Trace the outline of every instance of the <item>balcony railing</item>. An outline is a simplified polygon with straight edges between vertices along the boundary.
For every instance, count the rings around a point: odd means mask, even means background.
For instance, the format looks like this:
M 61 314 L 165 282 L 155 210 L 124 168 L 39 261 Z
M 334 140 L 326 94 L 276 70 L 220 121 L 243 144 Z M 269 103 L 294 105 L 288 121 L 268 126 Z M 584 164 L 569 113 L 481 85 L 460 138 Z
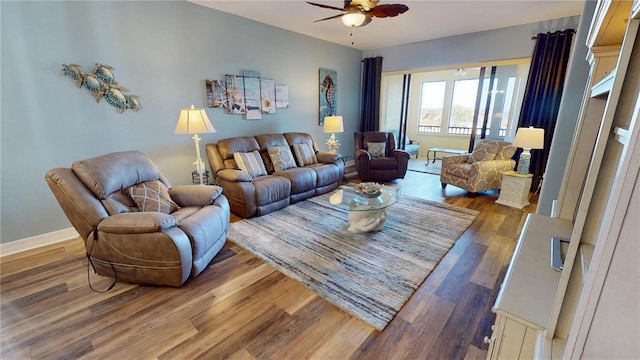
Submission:
M 459 127 L 449 126 L 447 129 L 447 134 L 460 135 L 470 135 L 472 131 L 472 127 Z M 418 133 L 439 134 L 441 131 L 441 126 L 435 125 L 418 125 Z M 506 134 L 508 128 L 500 128 L 498 131 L 498 136 L 503 138 Z M 476 131 L 476 135 L 481 135 L 481 130 L 479 127 Z M 490 129 L 487 129 L 485 135 L 489 135 Z

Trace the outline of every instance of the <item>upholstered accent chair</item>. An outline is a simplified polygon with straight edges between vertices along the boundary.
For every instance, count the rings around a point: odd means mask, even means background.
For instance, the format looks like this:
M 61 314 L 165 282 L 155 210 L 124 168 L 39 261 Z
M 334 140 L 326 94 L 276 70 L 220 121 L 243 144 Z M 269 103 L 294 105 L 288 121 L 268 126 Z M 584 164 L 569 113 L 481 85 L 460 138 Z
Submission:
M 108 154 L 85 160 L 74 162 L 70 168 L 58 168 L 50 170 L 45 174 L 45 179 L 70 222 L 84 241 L 89 261 L 98 274 L 127 282 L 174 286 L 180 286 L 190 277 L 195 277 L 204 270 L 224 245 L 230 221 L 230 209 L 227 200 L 221 193 L 222 189 L 218 186 L 186 185 L 172 187 L 168 180 L 145 155 L 137 151 L 128 151 Z
M 410 155 L 406 150 L 396 149 L 394 135 L 390 132 L 354 132 L 355 144 L 355 160 L 356 170 L 359 176 L 362 181 L 390 181 L 404 178 L 407 168 Z
M 449 184 L 466 190 L 473 193 L 501 188 L 502 173 L 513 170 L 515 166 L 515 161 L 511 158 L 515 153 L 516 149 L 511 143 L 494 140 L 483 139 L 478 141 L 472 153 L 456 155 L 443 156 L 440 180 L 443 189 Z

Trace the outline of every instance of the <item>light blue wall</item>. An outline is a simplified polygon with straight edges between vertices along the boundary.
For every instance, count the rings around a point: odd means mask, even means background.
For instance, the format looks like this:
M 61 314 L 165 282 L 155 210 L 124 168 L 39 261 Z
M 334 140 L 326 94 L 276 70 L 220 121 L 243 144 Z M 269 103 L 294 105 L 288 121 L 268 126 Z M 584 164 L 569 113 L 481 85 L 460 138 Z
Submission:
M 396 46 L 365 51 L 364 57 L 383 56 L 383 71 L 387 72 L 447 66 L 452 66 L 511 59 L 531 57 L 535 43 L 530 37 L 540 33 L 552 32 L 569 28 L 577 29 L 579 22 L 579 16 L 563 18 L 499 29 L 455 36 Z
M 52 167 L 69 167 L 73 161 L 115 151 L 138 149 L 149 155 L 174 185 L 189 183 L 195 151 L 191 136 L 173 134 L 180 108 L 189 106 L 206 107 L 205 79 L 222 79 L 225 74 L 239 74 L 244 69 L 255 70 L 289 87 L 290 109 L 279 109 L 275 115 L 265 115 L 262 120 L 245 121 L 242 116 L 224 114 L 221 109 L 206 109 L 217 133 L 200 135 L 204 144 L 231 136 L 290 131 L 310 132 L 323 150 L 327 136 L 318 125 L 318 68 L 323 67 L 338 70 L 338 112 L 345 118 L 345 132 L 336 135 L 345 151 L 351 150 L 359 112 L 361 51 L 318 40 L 185 2 L 73 1 L 67 2 L 1 1 L 1 154 L 0 181 L 1 227 L 0 242 L 4 243 L 71 227 L 44 181 L 44 173 Z M 139 113 L 128 110 L 120 114 L 103 100 L 98 104 L 86 89 L 78 89 L 71 79 L 60 74 L 61 63 L 77 63 L 88 73 L 97 62 L 113 66 L 116 80 L 140 98 L 143 108 Z

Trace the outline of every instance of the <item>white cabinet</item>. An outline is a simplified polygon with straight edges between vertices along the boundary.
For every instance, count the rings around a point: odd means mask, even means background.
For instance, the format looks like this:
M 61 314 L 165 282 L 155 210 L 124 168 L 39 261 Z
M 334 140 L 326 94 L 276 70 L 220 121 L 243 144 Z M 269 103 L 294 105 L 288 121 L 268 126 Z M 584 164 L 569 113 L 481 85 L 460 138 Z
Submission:
M 496 320 L 491 338 L 485 339 L 490 343 L 488 359 L 532 359 L 538 331 L 544 330 L 549 321 L 554 297 L 561 275 L 551 267 L 550 260 L 551 237 L 570 237 L 572 226 L 571 221 L 534 214 L 529 214 L 525 223 L 493 309 L 496 314 Z
M 589 59 L 592 68 L 558 199 L 557 218 L 547 218 L 532 214 L 527 220 L 494 307 L 497 316 L 488 355 L 491 359 L 540 358 L 548 359 L 594 357 L 640 358 L 640 351 L 635 340 L 640 336 L 637 320 L 640 308 L 632 308 L 622 300 L 633 298 L 636 306 L 640 287 L 637 282 L 640 271 L 637 261 L 637 216 L 639 207 L 630 198 L 638 199 L 637 189 L 640 170 L 640 76 L 640 7 L 639 2 L 622 1 L 603 0 L 598 2 L 587 43 L 591 51 Z M 568 237 L 571 241 L 563 252 L 564 270 L 556 272 L 549 267 L 550 236 Z M 532 332 L 536 335 L 532 352 Z

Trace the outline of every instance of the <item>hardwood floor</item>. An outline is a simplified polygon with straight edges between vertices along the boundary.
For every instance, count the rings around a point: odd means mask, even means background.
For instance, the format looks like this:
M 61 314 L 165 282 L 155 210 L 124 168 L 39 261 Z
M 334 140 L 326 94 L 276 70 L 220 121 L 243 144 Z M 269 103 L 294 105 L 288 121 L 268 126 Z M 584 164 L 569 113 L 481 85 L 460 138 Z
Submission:
M 495 319 L 491 310 L 526 215 L 535 210 L 535 204 L 519 210 L 495 204 L 497 191 L 470 197 L 466 191 L 450 186 L 443 192 L 437 176 L 409 171 L 406 178 L 395 183 L 404 194 L 479 210 L 480 214 L 384 331 L 379 332 L 348 315 L 231 243 L 227 243 L 221 252 L 201 275 L 177 289 L 119 283 L 110 291 L 101 294 L 91 291 L 87 285 L 86 259 L 81 239 L 75 239 L 30 251 L 0 258 L 1 278 L 0 358 L 5 359 L 227 359 L 485 359 L 487 346 L 483 341 Z M 90 273 L 91 281 L 95 288 L 105 289 L 111 281 Z

